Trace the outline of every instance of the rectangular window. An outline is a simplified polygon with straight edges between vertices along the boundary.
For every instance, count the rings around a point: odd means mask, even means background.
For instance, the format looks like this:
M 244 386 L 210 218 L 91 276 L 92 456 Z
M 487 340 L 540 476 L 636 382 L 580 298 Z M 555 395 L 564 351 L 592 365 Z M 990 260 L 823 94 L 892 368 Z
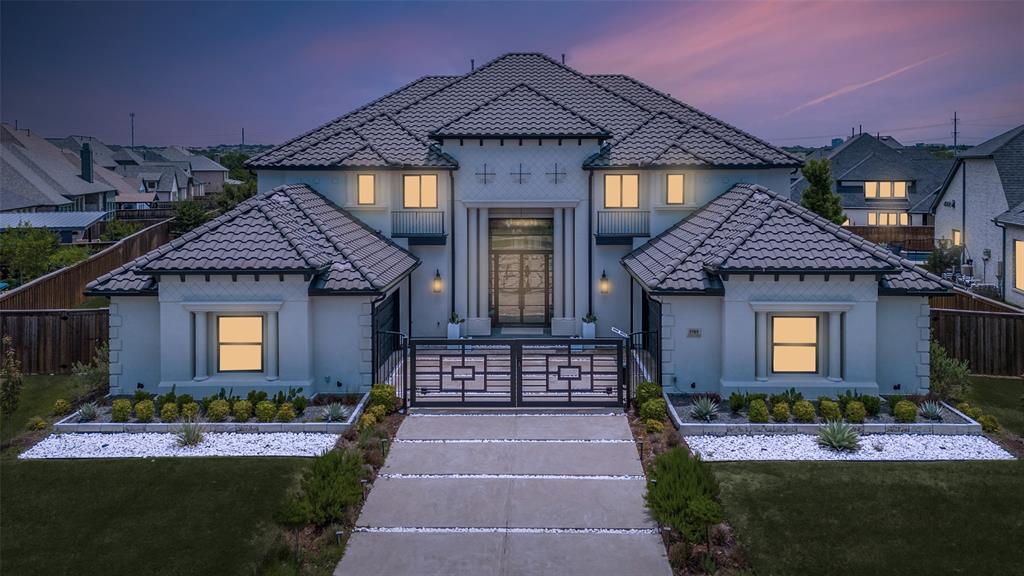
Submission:
M 892 182 L 885 182 L 879 182 L 878 184 L 879 188 L 878 195 L 879 198 L 892 198 Z
M 953 245 L 958 246 L 962 245 L 962 238 L 961 231 L 957 229 L 952 229 L 952 235 Z
M 819 370 L 817 364 L 818 350 L 818 316 L 772 316 L 772 373 L 815 373 Z
M 1015 276 L 1014 285 L 1016 289 L 1024 291 L 1024 241 L 1018 240 L 1014 240 L 1014 268 Z
M 667 187 L 666 204 L 673 205 L 680 205 L 685 204 L 685 176 L 681 174 L 669 174 L 667 177 Z
M 371 205 L 375 204 L 375 177 L 371 174 L 360 174 L 358 177 L 358 196 L 357 201 L 359 205 Z
M 864 182 L 865 198 L 877 198 L 878 194 L 878 182 Z
M 906 198 L 907 194 L 907 182 L 903 181 L 893 182 L 893 196 L 896 198 Z
M 867 215 L 867 221 L 868 225 L 876 225 L 878 224 L 877 219 L 877 213 L 873 212 L 869 212 Z
M 605 197 L 604 208 L 638 208 L 638 184 L 639 176 L 636 174 L 616 175 L 610 174 L 605 176 Z
M 404 201 L 403 206 L 406 208 L 437 208 L 437 180 L 436 175 L 405 175 L 403 180 L 404 182 Z
M 217 325 L 218 367 L 218 372 L 259 372 L 263 370 L 263 316 L 219 316 Z
M 903 226 L 905 226 L 909 225 L 909 214 L 907 213 L 900 213 L 899 216 L 899 224 Z

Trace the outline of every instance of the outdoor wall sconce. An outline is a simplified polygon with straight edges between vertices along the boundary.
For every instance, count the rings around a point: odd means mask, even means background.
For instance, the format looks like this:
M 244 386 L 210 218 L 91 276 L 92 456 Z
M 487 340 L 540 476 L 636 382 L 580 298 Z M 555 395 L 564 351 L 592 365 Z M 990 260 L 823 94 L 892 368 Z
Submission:
M 601 294 L 608 294 L 610 289 L 610 283 L 605 271 L 603 269 L 599 282 L 599 289 Z
M 442 290 L 442 279 L 438 268 L 435 273 L 432 283 L 432 293 L 440 293 Z

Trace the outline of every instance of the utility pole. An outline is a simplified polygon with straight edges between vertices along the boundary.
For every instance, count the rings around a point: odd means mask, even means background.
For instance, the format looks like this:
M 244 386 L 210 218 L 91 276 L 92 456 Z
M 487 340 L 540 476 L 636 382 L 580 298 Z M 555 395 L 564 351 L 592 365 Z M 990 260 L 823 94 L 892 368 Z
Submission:
M 240 152 L 244 149 L 245 143 L 245 131 L 243 126 L 241 129 L 241 147 L 239 151 Z
M 958 126 L 958 120 L 957 113 L 958 112 L 954 111 L 953 122 L 953 130 L 952 134 L 953 138 L 953 144 L 954 154 L 957 149 L 958 141 L 958 133 L 959 135 Z
M 134 123 L 135 113 L 131 111 L 130 116 L 130 123 L 131 127 L 130 136 L 131 149 L 134 150 Z

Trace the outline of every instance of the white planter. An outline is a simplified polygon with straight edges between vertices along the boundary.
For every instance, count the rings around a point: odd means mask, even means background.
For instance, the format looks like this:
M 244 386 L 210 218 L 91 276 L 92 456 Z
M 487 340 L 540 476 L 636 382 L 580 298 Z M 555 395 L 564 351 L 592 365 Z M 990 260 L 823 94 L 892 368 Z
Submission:
M 456 339 L 460 338 L 460 324 L 447 323 L 447 339 Z
M 582 322 L 582 338 L 587 339 L 592 339 L 596 337 L 596 323 Z

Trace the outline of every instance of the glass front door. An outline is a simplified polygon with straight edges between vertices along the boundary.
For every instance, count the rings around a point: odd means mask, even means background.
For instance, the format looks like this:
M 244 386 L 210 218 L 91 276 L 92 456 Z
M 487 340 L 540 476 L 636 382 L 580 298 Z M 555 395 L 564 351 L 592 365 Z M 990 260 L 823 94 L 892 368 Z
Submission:
M 548 219 L 518 218 L 514 219 L 493 219 L 490 223 L 491 268 L 490 313 L 493 323 L 499 326 L 522 325 L 546 325 L 550 322 L 551 312 L 553 272 L 552 267 L 552 221 Z

